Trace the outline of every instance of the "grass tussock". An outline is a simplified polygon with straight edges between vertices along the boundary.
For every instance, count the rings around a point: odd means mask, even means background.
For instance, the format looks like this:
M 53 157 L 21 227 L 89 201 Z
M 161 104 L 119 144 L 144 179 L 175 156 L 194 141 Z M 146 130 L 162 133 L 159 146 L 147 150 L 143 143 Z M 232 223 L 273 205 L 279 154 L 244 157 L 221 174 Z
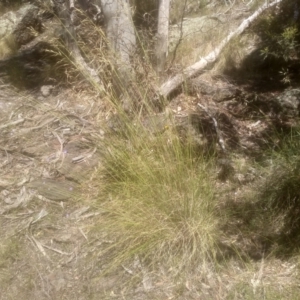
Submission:
M 299 127 L 298 129 L 293 129 L 290 135 L 281 138 L 281 142 L 276 152 L 274 151 L 272 158 L 272 165 L 266 178 L 265 184 L 260 192 L 259 196 L 262 201 L 264 210 L 273 214 L 273 220 L 270 224 L 276 225 L 278 227 L 272 229 L 276 240 L 279 246 L 276 252 L 281 255 L 281 254 L 286 255 L 291 253 L 298 249 L 300 222 L 299 223 L 300 200 L 300 159 L 299 155 L 300 135 Z
M 175 135 L 167 131 L 158 135 L 153 135 L 143 129 L 139 129 L 132 126 L 127 134 L 126 141 L 114 139 L 105 158 L 104 167 L 101 173 L 103 177 L 103 186 L 100 199 L 101 206 L 108 214 L 99 225 L 107 230 L 109 234 L 115 238 L 115 242 L 104 253 L 112 255 L 112 268 L 137 255 L 143 258 L 151 258 L 151 264 L 162 263 L 181 269 L 186 266 L 213 258 L 215 254 L 218 234 L 218 219 L 216 213 L 216 203 L 212 186 L 212 175 L 210 171 L 209 164 L 202 156 L 195 157 L 189 144 L 183 145 Z

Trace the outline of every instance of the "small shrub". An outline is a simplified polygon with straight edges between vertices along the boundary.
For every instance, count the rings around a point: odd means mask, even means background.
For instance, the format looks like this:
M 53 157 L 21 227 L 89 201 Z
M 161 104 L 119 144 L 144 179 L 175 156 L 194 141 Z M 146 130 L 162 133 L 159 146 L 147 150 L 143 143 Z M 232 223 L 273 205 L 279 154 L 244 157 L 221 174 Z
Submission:
M 257 28 L 261 35 L 263 47 L 261 53 L 264 58 L 272 57 L 276 59 L 287 61 L 298 58 L 300 37 L 299 32 L 299 24 L 295 18 L 295 13 L 296 7 L 295 1 L 288 1 L 290 2 L 284 1 L 280 8 L 280 13 L 268 13 L 262 17 L 261 21 L 257 24 Z

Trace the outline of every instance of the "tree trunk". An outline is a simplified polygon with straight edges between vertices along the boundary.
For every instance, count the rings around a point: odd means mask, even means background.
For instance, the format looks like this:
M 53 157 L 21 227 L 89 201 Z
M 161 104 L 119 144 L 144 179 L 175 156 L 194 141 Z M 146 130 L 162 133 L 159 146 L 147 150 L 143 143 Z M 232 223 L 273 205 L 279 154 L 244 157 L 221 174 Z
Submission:
M 217 60 L 220 54 L 227 44 L 235 37 L 241 34 L 245 29 L 249 27 L 252 22 L 264 11 L 268 8 L 272 7 L 277 4 L 283 1 L 281 0 L 276 0 L 271 3 L 267 0 L 264 5 L 263 5 L 254 13 L 248 18 L 244 20 L 238 28 L 234 31 L 229 34 L 220 44 L 220 45 L 207 55 L 206 57 L 202 58 L 197 62 L 191 66 L 187 67 L 182 73 L 177 75 L 170 79 L 160 86 L 159 92 L 162 97 L 167 98 L 168 96 L 182 85 L 184 81 L 199 74 L 203 71 L 209 66 L 212 66 Z
M 113 75 L 119 78 L 114 78 L 115 82 L 117 79 L 119 92 L 124 92 L 134 76 L 134 73 L 131 64 L 131 60 L 136 48 L 136 40 L 135 31 L 130 8 L 129 0 L 100 0 L 101 8 L 104 16 L 104 20 L 106 28 L 106 32 L 109 44 L 115 56 L 115 66 L 118 72 Z
M 159 1 L 158 22 L 157 37 L 156 54 L 157 63 L 156 68 L 158 74 L 161 78 L 162 73 L 164 69 L 168 51 L 168 43 L 169 21 L 170 0 L 161 0 Z

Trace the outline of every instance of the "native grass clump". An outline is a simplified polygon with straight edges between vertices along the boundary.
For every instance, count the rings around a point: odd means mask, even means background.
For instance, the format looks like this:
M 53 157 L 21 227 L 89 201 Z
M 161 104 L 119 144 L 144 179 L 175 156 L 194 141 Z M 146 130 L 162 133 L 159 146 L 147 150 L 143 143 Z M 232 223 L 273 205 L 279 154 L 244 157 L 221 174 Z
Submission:
M 182 144 L 179 138 L 167 129 L 163 132 L 152 134 L 140 126 L 126 123 L 126 135 L 110 138 L 101 173 L 101 189 L 98 205 L 107 213 L 98 225 L 105 229 L 116 241 L 103 250 L 102 255 L 110 257 L 111 261 L 110 267 L 114 268 L 136 256 L 148 261 L 154 268 L 159 263 L 174 267 L 180 270 L 194 264 L 214 259 L 217 251 L 218 231 L 218 219 L 217 204 L 213 190 L 212 181 L 213 175 L 210 168 L 210 163 L 201 154 L 195 155 L 190 144 Z

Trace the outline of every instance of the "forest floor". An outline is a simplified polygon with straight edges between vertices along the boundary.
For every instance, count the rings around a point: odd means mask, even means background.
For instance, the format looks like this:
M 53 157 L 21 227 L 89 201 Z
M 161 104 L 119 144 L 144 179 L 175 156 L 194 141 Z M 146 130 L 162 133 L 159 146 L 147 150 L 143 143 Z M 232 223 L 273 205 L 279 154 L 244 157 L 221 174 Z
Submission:
M 154 116 L 160 118 L 171 114 L 176 119 L 183 119 L 188 116 L 199 115 L 208 127 L 202 134 L 203 141 L 212 134 L 211 142 L 216 150 L 216 160 L 223 161 L 220 138 L 224 139 L 226 155 L 225 164 L 212 164 L 212 185 L 219 209 L 230 212 L 219 232 L 220 256 L 214 261 L 196 265 L 192 268 L 178 271 L 175 266 L 165 269 L 163 257 L 161 263 L 154 270 L 138 254 L 117 266 L 113 271 L 109 271 L 111 258 L 106 249 L 113 249 L 119 233 L 105 227 L 107 214 L 98 200 L 105 184 L 102 177 L 103 154 L 110 151 L 111 136 L 115 125 L 110 123 L 115 111 L 110 101 L 82 83 L 67 87 L 63 84 L 47 85 L 31 90 L 20 90 L 0 79 L 0 300 L 13 299 L 126 299 L 131 300 L 176 299 L 180 300 L 199 299 L 270 299 L 299 299 L 300 287 L 300 264 L 297 235 L 295 239 L 283 225 L 287 212 L 274 214 L 265 207 L 260 207 L 259 191 L 276 170 L 278 159 L 271 153 L 283 147 L 286 140 L 282 135 L 291 136 L 298 118 L 276 116 L 276 99 L 287 87 L 271 72 L 273 76 L 251 67 L 259 55 L 254 55 L 234 76 L 224 75 L 220 76 L 213 70 L 201 77 L 202 82 L 223 92 L 233 86 L 241 93 L 218 102 L 215 94 L 181 92 L 166 105 L 165 111 Z M 179 45 L 173 66 L 168 72 L 174 74 L 184 66 L 188 66 L 204 53 L 210 52 L 234 28 L 250 13 L 244 1 L 237 1 L 237 6 L 221 7 L 212 18 L 201 17 L 193 24 L 193 19 L 185 20 L 191 26 L 198 25 L 199 19 L 203 26 L 193 35 L 187 30 L 184 42 Z M 257 40 L 250 32 L 227 48 L 215 67 L 221 69 L 230 58 L 229 52 L 238 60 L 245 57 L 254 50 Z M 298 224 L 298 209 L 297 204 L 287 225 L 291 227 Z M 177 47 L 172 36 L 178 37 L 178 25 L 171 25 L 171 47 Z M 213 119 L 217 120 L 221 136 L 217 134 Z M 150 122 L 149 137 L 156 130 Z M 243 80 L 244 73 L 253 79 Z M 231 171 L 227 174 L 222 173 L 227 168 Z M 165 143 L 169 143 L 167 131 Z M 161 129 L 168 130 L 164 123 Z M 280 234 L 289 238 L 281 238 Z
M 103 217 L 96 200 L 101 182 L 95 179 L 101 160 L 99 142 L 107 137 L 103 124 L 110 112 L 103 102 L 92 92 L 55 88 L 49 92 L 42 90 L 22 92 L 2 83 L 0 101 L 1 110 L 0 114 L 0 153 L 1 157 L 0 182 L 1 210 L 0 227 L 1 242 L 0 249 L 0 299 L 16 299 L 20 297 L 24 299 L 297 299 L 299 292 L 299 260 L 297 256 L 281 259 L 264 253 L 254 235 L 242 231 L 241 220 L 232 220 L 234 229 L 225 241 L 240 248 L 246 248 L 245 253 L 251 258 L 246 260 L 234 257 L 219 266 L 197 266 L 187 274 L 175 278 L 162 269 L 156 273 L 149 272 L 140 262 L 121 267 L 112 275 L 103 275 L 107 261 L 97 261 L 97 253 L 102 246 L 112 244 L 115 238 L 107 234 L 105 228 L 95 230 L 94 225 Z M 253 189 L 261 178 L 263 172 L 255 167 L 254 160 L 248 155 L 237 153 L 235 157 L 236 180 L 215 181 L 220 199 L 229 198 L 237 205 L 242 202 L 246 194 Z M 239 137 L 257 146 L 253 136 L 261 137 L 260 133 L 268 126 L 268 118 L 259 118 L 253 113 L 253 118 L 248 114 L 234 121 Z M 178 114 L 183 114 L 197 109 L 197 104 L 201 99 L 181 94 L 169 104 L 169 109 Z M 242 115 L 246 108 L 240 105 L 235 113 Z

